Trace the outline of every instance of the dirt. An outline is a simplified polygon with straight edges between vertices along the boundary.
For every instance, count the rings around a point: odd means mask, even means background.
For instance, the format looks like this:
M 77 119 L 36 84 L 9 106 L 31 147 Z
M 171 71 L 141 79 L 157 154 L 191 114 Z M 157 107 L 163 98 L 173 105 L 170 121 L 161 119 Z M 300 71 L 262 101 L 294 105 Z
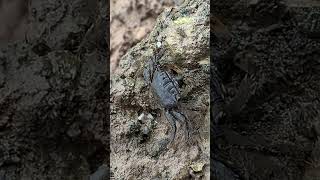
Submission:
M 165 9 L 159 16 L 151 32 L 123 56 L 119 62 L 118 73 L 111 77 L 111 155 L 110 159 L 111 165 L 111 175 L 116 179 L 209 179 L 209 117 L 209 79 L 210 75 L 209 58 L 209 1 L 190 0 L 183 3 L 179 6 Z M 178 112 L 185 114 L 192 127 L 190 131 L 191 137 L 188 142 L 185 138 L 185 125 L 177 123 L 178 134 L 174 142 L 166 146 L 167 140 L 170 136 L 172 131 L 164 113 L 161 103 L 153 93 L 150 86 L 146 86 L 143 75 L 144 68 L 153 57 L 159 43 L 161 48 L 167 50 L 159 61 L 160 66 L 180 82 L 181 97 Z
M 115 0 L 110 1 L 110 7 L 111 11 L 110 16 L 110 25 L 111 59 L 110 58 L 111 66 L 111 73 L 115 73 L 119 63 L 120 58 L 126 53 L 128 49 L 132 47 L 143 39 L 152 29 L 158 16 L 163 10 L 164 8 L 172 6 L 176 3 L 172 0 L 149 0 L 143 1 L 131 0 L 123 1 Z
M 221 24 L 215 23 L 212 35 L 213 39 L 214 64 L 218 67 L 218 71 L 224 88 L 225 106 L 224 110 L 226 114 L 217 129 L 222 132 L 213 139 L 214 150 L 212 154 L 215 161 L 215 179 L 260 179 L 271 180 L 300 179 L 304 180 L 319 179 L 319 129 L 319 119 L 320 115 L 319 106 L 319 56 L 319 34 L 320 30 L 319 21 L 319 8 L 306 5 L 300 7 L 297 3 L 288 3 L 275 0 L 271 1 L 260 0 L 247 2 L 234 0 L 229 2 L 217 1 L 211 5 L 214 17 L 220 20 Z M 231 35 L 231 40 L 226 43 L 227 35 Z
M 106 23 L 108 19 L 105 4 L 101 1 L 94 1 L 80 0 L 67 2 L 61 1 L 34 0 L 26 5 L 24 1 L 8 1 L 2 0 L 0 9 L 7 7 L 6 11 L 1 11 L 0 18 L 2 23 L 0 35 L 1 37 L 0 60 L 0 180 L 55 179 L 86 179 L 98 169 L 106 168 L 103 164 L 108 162 L 108 133 L 106 124 L 108 108 L 108 82 L 106 76 L 108 49 L 106 34 Z M 22 7 L 22 11 L 18 11 L 18 7 Z M 24 11 L 27 6 L 28 12 Z M 14 33 L 9 33 L 8 29 Z
M 28 22 L 28 13 L 29 1 L 25 1 L 17 0 L 10 1 L 6 0 L 2 0 L 1 2 L 0 0 L 0 21 L 2 24 L 0 30 L 0 42 L 11 42 L 18 39 L 23 39 L 25 36 L 27 29 L 26 27 Z

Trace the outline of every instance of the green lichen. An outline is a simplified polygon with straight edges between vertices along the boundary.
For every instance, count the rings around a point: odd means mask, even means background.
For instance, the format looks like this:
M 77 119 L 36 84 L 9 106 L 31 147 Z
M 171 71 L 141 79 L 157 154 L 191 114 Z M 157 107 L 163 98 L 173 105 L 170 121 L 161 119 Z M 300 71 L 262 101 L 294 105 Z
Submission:
M 179 18 L 173 22 L 175 25 L 191 24 L 193 23 L 194 19 L 195 18 L 189 17 L 182 17 L 180 18 Z

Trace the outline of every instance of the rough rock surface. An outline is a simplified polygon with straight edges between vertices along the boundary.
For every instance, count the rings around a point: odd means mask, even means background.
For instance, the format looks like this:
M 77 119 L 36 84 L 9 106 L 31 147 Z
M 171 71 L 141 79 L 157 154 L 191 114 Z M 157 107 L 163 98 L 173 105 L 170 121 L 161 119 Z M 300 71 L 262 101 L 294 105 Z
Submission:
M 172 6 L 174 4 L 174 0 L 148 0 L 144 1 L 130 0 L 121 1 L 117 0 L 112 0 L 110 3 L 110 33 L 111 35 L 110 40 L 111 60 L 110 58 L 111 66 L 111 73 L 115 73 L 119 63 L 120 58 L 132 47 L 144 38 L 152 29 L 158 16 L 163 10 L 166 7 Z
M 108 21 L 105 2 L 99 1 L 82 0 L 72 1 L 63 1 L 33 0 L 30 5 L 30 12 L 28 18 L 30 28 L 29 29 L 26 38 L 3 45 L 0 50 L 0 179 L 20 180 L 67 179 L 84 179 L 97 170 L 106 158 L 107 154 L 107 134 L 105 121 L 107 117 L 108 102 L 107 97 L 108 84 L 106 76 L 108 48 L 105 31 L 107 27 L 103 24 Z
M 217 166 L 222 167 L 219 163 L 223 163 L 231 171 L 225 175 L 235 174 L 242 179 L 281 180 L 292 179 L 303 180 L 319 179 L 319 125 L 320 109 L 319 94 L 320 90 L 319 81 L 320 48 L 319 35 L 320 30 L 319 21 L 319 7 L 307 7 L 289 6 L 284 2 L 276 0 L 271 1 L 261 0 L 247 2 L 234 0 L 235 1 L 216 1 L 212 5 L 214 15 L 221 20 L 231 34 L 232 40 L 226 45 L 213 42 L 212 47 L 215 54 L 225 91 L 226 109 L 227 116 L 221 126 L 224 134 L 215 140 L 215 156 L 218 161 Z M 219 33 L 211 34 L 217 40 L 224 36 L 219 37 Z
M 209 179 L 209 84 L 210 70 L 209 63 L 209 11 L 209 1 L 190 0 L 174 8 L 168 8 L 159 16 L 155 26 L 149 35 L 126 53 L 120 61 L 118 74 L 112 76 L 111 89 L 111 174 L 116 179 L 183 179 L 196 178 Z M 184 127 L 178 126 L 178 133 L 175 143 L 166 149 L 162 144 L 163 139 L 167 138 L 170 132 L 170 126 L 165 117 L 161 106 L 145 83 L 143 77 L 144 65 L 153 57 L 157 42 L 161 42 L 161 47 L 166 49 L 164 56 L 159 61 L 160 65 L 180 81 L 182 97 L 180 101 L 181 111 L 186 114 L 192 125 L 191 143 L 187 144 L 183 135 Z

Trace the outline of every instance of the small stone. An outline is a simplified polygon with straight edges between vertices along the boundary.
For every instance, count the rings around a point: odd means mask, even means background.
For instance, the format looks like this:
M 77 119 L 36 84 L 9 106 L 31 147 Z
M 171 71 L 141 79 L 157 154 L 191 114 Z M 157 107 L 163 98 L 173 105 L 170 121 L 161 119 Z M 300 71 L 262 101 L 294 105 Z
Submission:
M 138 120 L 140 120 L 140 121 L 144 118 L 145 114 L 143 113 L 139 115 Z
M 162 43 L 158 41 L 156 45 L 157 45 L 158 48 L 160 48 L 162 44 L 160 44 Z
M 200 65 L 208 65 L 210 63 L 208 59 L 204 59 L 206 60 L 202 60 L 198 62 Z
M 191 169 L 195 172 L 201 172 L 203 170 L 204 164 L 205 163 L 198 162 L 200 163 L 195 163 L 190 166 Z

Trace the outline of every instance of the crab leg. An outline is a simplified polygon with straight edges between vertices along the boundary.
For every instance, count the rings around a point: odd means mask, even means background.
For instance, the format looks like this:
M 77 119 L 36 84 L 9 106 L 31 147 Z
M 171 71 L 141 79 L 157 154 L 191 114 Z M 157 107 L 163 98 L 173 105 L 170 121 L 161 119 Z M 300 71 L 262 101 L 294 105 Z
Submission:
M 186 137 L 188 140 L 190 137 L 190 128 L 189 123 L 186 116 L 182 113 L 174 110 L 172 112 L 173 116 L 174 114 L 175 120 L 176 118 L 179 122 L 183 122 L 184 123 L 186 127 L 185 131 Z
M 170 138 L 170 142 L 173 142 L 175 138 L 176 134 L 176 130 L 177 130 L 175 119 L 171 112 L 172 111 L 166 110 L 165 114 L 167 119 L 168 120 L 170 124 L 172 129 L 173 129 L 173 132 Z

